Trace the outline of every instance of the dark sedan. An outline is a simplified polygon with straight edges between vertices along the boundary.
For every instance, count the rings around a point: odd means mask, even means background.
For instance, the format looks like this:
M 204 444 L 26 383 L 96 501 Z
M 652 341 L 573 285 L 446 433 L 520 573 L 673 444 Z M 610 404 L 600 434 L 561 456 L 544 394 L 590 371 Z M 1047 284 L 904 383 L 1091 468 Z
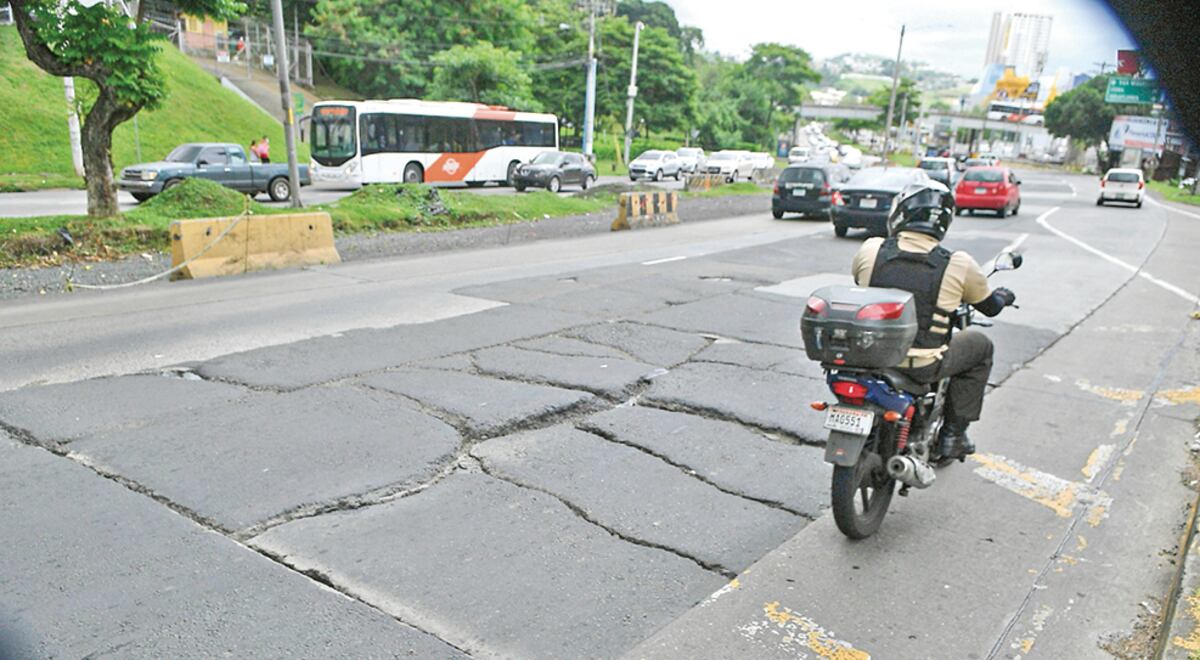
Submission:
M 529 187 L 543 187 L 556 194 L 564 185 L 579 185 L 584 191 L 593 184 L 596 178 L 596 170 L 581 154 L 556 151 L 547 151 L 537 155 L 529 164 L 519 166 L 515 171 L 513 179 L 516 190 L 520 192 Z
M 909 184 L 928 181 L 929 177 L 922 169 L 903 167 L 873 167 L 860 170 L 838 191 L 833 194 L 832 217 L 835 233 L 839 237 L 844 237 L 850 228 L 865 228 L 870 234 L 887 236 L 887 220 L 893 197 Z
M 772 200 L 772 214 L 777 219 L 781 219 L 785 213 L 797 213 L 802 216 L 816 216 L 827 220 L 831 215 L 832 196 L 835 188 L 847 181 L 850 177 L 848 168 L 837 164 L 813 165 L 790 165 L 781 172 L 775 185 Z

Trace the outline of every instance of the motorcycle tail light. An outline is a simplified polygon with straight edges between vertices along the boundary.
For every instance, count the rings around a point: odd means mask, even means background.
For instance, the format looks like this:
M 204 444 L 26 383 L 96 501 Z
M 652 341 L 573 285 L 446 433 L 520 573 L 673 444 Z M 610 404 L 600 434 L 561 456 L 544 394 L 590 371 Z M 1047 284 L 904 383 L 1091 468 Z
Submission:
M 863 385 L 857 382 L 851 381 L 835 381 L 831 386 L 832 391 L 841 398 L 862 401 L 867 393 L 867 388 Z
M 855 317 L 860 320 L 890 320 L 899 319 L 904 312 L 905 304 L 901 303 L 890 302 L 888 303 L 878 303 L 865 306 L 860 309 Z
M 806 312 L 816 316 L 827 316 L 827 304 L 825 300 L 815 296 L 811 296 L 808 300 L 806 307 Z

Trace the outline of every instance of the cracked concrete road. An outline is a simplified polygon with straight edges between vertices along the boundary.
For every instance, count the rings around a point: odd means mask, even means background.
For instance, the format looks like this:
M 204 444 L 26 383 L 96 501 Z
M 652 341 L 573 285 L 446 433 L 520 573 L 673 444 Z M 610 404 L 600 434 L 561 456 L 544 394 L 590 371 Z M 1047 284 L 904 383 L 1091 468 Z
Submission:
M 745 217 L 660 229 L 378 261 L 93 296 L 16 303 L 0 314 L 0 462 L 0 642 L 36 657 L 103 655 L 142 657 L 246 656 L 583 657 L 912 657 L 1093 657 L 1131 632 L 1139 604 L 1170 581 L 1166 555 L 1191 492 L 1181 483 L 1191 422 L 1199 413 L 1196 327 L 1179 295 L 1112 263 L 1145 264 L 1160 281 L 1195 288 L 1199 219 L 1163 209 L 1097 209 L 1072 193 L 1084 180 L 1032 172 L 1024 178 L 1040 190 L 1016 218 L 957 218 L 949 243 L 985 262 L 1010 242 L 1025 243 L 1027 267 L 1002 276 L 1023 304 L 988 330 L 1000 345 L 984 420 L 972 430 L 982 450 L 975 462 L 943 469 L 934 488 L 896 501 L 879 536 L 850 544 L 830 524 L 821 420 L 807 402 L 828 397 L 821 372 L 803 353 L 797 317 L 812 288 L 843 277 L 859 241 L 835 239 L 824 223 Z M 1109 261 L 1071 246 L 1034 218 L 1056 207 L 1052 225 L 1108 253 Z M 927 612 L 919 620 L 893 616 L 917 604 Z

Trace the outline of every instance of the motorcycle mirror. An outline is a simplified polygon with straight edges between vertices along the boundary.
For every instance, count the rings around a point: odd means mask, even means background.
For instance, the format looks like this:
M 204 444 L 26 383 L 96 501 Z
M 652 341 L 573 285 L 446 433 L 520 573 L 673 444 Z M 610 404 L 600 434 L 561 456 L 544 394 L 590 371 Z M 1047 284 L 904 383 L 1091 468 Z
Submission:
M 1019 253 L 1009 251 L 1005 251 L 998 255 L 995 261 L 994 270 L 1001 271 L 1016 270 L 1023 264 L 1023 256 Z

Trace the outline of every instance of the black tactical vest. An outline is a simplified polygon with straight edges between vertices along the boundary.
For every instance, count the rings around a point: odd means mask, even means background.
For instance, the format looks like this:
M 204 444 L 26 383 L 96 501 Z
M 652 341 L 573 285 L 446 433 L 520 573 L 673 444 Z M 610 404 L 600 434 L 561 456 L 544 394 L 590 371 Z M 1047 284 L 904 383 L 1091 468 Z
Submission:
M 890 237 L 880 246 L 868 286 L 900 289 L 913 293 L 917 308 L 918 332 L 914 344 L 915 348 L 936 348 L 946 345 L 949 340 L 950 316 L 954 310 L 945 310 L 938 308 L 937 303 L 944 275 L 952 256 L 950 251 L 939 245 L 927 253 L 901 251 L 896 237 Z M 945 321 L 934 318 L 935 312 L 945 317 Z M 945 330 L 936 334 L 930 330 L 934 327 Z

